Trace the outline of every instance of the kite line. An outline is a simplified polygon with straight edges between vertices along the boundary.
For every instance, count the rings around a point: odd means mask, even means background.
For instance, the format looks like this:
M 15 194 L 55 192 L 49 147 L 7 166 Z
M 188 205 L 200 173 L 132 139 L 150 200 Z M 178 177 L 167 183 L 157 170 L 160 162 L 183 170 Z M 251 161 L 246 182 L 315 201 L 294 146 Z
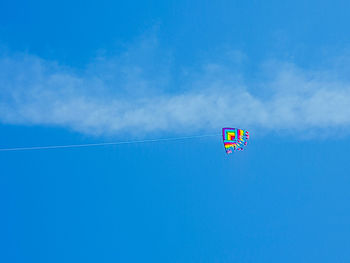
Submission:
M 179 137 L 161 138 L 157 139 L 135 140 L 125 141 L 113 142 L 95 143 L 85 144 L 81 144 L 61 145 L 39 146 L 28 147 L 6 148 L 0 148 L 0 152 L 9 151 L 19 151 L 40 150 L 52 149 L 73 148 L 92 147 L 105 146 L 112 145 L 133 144 L 142 143 L 155 142 L 168 141 L 183 140 L 200 138 L 218 136 L 222 134 L 203 134 L 205 135 L 189 136 Z

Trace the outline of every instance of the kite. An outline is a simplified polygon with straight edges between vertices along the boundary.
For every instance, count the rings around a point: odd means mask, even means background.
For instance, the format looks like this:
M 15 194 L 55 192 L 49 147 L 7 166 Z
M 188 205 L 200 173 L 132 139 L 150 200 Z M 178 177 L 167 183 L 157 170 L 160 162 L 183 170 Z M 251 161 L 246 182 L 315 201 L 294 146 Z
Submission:
M 222 131 L 223 141 L 225 149 L 227 154 L 230 154 L 234 152 L 232 151 L 239 150 L 243 150 L 243 147 L 245 147 L 249 138 L 249 134 L 248 131 L 240 129 L 234 128 L 223 128 Z
M 221 134 L 203 134 L 199 135 L 178 137 L 162 138 L 155 139 L 133 140 L 126 141 L 108 142 L 95 143 L 81 144 L 59 145 L 37 146 L 24 147 L 0 148 L 0 152 L 9 151 L 16 151 L 43 150 L 52 149 L 71 148 L 92 147 L 112 145 L 133 144 L 143 143 L 150 142 L 171 141 L 175 141 L 189 139 L 201 138 L 206 137 L 218 136 Z M 242 150 L 247 144 L 249 137 L 248 131 L 240 129 L 234 128 L 223 128 L 222 133 L 224 146 L 227 154 L 230 154 L 237 150 Z

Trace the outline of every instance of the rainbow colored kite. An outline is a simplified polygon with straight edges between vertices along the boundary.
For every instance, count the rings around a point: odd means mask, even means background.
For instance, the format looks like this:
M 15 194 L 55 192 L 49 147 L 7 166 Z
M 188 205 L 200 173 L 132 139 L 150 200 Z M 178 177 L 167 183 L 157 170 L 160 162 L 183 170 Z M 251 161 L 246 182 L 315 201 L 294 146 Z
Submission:
M 243 150 L 243 147 L 247 145 L 247 142 L 249 138 L 249 134 L 248 131 L 240 129 L 234 128 L 223 128 L 222 130 L 223 140 L 224 146 L 227 154 L 229 154 L 236 150 Z

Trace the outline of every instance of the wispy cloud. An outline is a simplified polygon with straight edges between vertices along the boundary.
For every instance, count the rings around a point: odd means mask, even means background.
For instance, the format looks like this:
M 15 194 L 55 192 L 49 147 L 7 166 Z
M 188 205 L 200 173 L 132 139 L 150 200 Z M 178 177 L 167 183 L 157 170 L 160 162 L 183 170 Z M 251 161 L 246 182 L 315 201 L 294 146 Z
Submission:
M 87 134 L 98 135 L 110 135 L 137 130 L 142 133 L 163 132 L 170 132 L 186 134 L 201 131 L 211 131 L 219 129 L 223 126 L 236 126 L 250 129 L 277 130 L 289 132 L 302 129 L 309 132 L 332 127 L 347 130 L 350 126 L 350 81 L 330 71 L 324 70 L 307 70 L 285 62 L 270 62 L 263 66 L 260 75 L 264 77 L 259 81 L 253 82 L 229 63 L 204 63 L 196 70 L 182 70 L 171 64 L 171 56 L 166 52 L 161 52 L 155 40 L 131 48 L 121 55 L 110 58 L 100 56 L 83 70 L 70 68 L 26 54 L 18 55 L 5 55 L 0 58 L 0 122 L 10 124 L 50 125 L 65 127 Z M 232 52 L 232 59 L 239 57 L 239 63 L 244 63 L 244 57 L 238 52 Z

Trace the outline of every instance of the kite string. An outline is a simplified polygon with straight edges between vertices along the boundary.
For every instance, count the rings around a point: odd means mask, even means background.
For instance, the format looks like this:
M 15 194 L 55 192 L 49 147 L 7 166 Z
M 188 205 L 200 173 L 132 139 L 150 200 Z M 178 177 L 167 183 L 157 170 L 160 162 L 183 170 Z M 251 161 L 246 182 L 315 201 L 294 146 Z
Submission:
M 192 136 L 176 137 L 165 138 L 153 139 L 140 140 L 126 141 L 112 142 L 98 143 L 82 144 L 62 145 L 40 146 L 27 147 L 7 148 L 0 148 L 0 151 L 17 151 L 36 150 L 55 149 L 66 148 L 70 148 L 91 147 L 101 146 L 114 145 L 129 144 L 144 143 L 151 142 L 168 141 L 181 140 L 208 137 L 218 136 L 222 134 L 205 134 L 203 135 Z

